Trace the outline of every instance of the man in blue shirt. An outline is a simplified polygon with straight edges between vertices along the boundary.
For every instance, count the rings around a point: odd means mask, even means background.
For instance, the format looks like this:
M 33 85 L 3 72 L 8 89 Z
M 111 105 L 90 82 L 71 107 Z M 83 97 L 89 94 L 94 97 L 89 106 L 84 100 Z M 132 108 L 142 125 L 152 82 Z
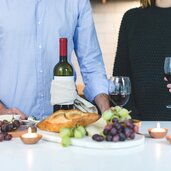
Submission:
M 95 101 L 101 112 L 109 108 L 108 93 L 108 84 L 105 71 L 101 53 L 97 39 L 92 16 L 91 6 L 89 0 L 36 0 L 0 0 L 0 101 L 0 114 L 14 113 L 20 115 L 23 120 L 26 116 L 33 115 L 40 119 L 52 113 L 52 107 L 50 104 L 50 86 L 53 76 L 53 70 L 54 66 L 59 60 L 59 37 L 68 37 L 68 61 L 71 62 L 71 54 L 73 50 L 75 50 L 85 85 L 84 93 L 88 100 Z

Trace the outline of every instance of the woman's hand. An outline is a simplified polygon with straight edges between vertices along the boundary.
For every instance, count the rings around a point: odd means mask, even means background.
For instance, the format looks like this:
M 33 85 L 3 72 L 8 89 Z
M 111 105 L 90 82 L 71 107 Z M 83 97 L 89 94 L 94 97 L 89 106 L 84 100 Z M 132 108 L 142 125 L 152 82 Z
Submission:
M 23 119 L 27 119 L 27 115 L 25 114 L 17 108 L 13 107 L 15 108 L 11 108 L 9 109 L 5 108 L 1 103 L 0 105 L 0 115 L 9 114 L 11 114 L 20 115 L 20 119 L 25 120 Z
M 169 83 L 168 85 L 167 83 L 167 89 L 168 87 L 170 94 L 171 92 L 171 83 Z
M 167 89 L 168 87 L 170 94 L 171 92 L 171 83 L 169 83 L 168 85 L 167 83 Z M 168 81 L 166 77 L 163 78 L 165 79 L 163 80 Z

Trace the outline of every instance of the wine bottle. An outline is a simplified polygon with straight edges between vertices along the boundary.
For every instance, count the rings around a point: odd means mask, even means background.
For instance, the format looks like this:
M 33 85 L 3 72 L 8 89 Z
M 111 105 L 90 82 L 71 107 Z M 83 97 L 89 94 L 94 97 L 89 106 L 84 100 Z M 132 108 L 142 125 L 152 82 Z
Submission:
M 54 73 L 54 80 L 60 80 L 64 79 L 71 80 L 71 82 L 74 78 L 73 74 L 73 70 L 72 66 L 68 63 L 67 56 L 67 38 L 60 38 L 59 40 L 60 50 L 59 48 L 60 54 L 60 58 L 59 63 L 56 64 L 54 68 L 53 75 Z M 71 109 L 73 108 L 73 104 L 74 103 L 70 104 L 66 103 L 68 104 L 58 104 L 54 105 L 54 112 L 60 109 Z M 60 91 L 64 91 L 66 90 L 62 90 Z

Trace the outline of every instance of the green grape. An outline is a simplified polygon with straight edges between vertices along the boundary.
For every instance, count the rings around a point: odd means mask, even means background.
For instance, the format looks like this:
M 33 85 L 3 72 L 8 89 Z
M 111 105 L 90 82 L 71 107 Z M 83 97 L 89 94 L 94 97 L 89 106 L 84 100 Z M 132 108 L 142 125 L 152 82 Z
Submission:
M 78 126 L 77 128 L 80 132 L 81 130 L 82 135 L 85 136 L 86 135 L 86 131 L 84 127 L 82 126 Z
M 66 136 L 64 136 L 63 138 L 62 136 L 62 141 L 61 142 L 62 146 L 66 147 L 70 145 L 71 145 L 71 141 L 70 137 Z
M 130 115 L 128 114 L 126 118 L 126 120 L 132 119 Z
M 70 137 L 74 137 L 74 129 L 76 128 L 71 128 L 71 133 Z
M 124 108 L 122 108 L 118 113 L 118 114 L 120 117 L 121 118 L 126 118 L 129 114 L 128 110 Z
M 109 109 L 105 111 L 102 115 L 103 119 L 107 121 L 111 120 L 114 114 L 113 113 L 111 109 Z
M 64 128 L 60 129 L 60 135 L 59 133 L 60 137 L 67 137 L 65 136 L 70 137 L 72 133 L 71 131 L 71 128 Z
M 74 131 L 74 137 L 77 138 L 82 138 L 84 135 L 83 134 L 79 129 L 75 128 Z
M 119 106 L 115 106 L 114 108 L 115 112 L 119 112 L 122 108 Z
M 119 116 L 115 114 L 116 115 L 113 115 L 112 119 L 115 118 L 117 118 L 119 121 Z

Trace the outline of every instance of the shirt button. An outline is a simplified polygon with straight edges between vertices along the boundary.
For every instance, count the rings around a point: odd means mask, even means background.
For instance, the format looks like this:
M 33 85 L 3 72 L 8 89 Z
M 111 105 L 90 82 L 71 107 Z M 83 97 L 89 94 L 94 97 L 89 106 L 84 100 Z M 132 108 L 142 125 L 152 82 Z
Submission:
M 42 45 L 39 45 L 40 50 L 42 47 Z
M 43 70 L 38 71 L 41 73 L 43 73 Z
M 44 95 L 42 94 L 39 95 L 42 97 L 44 97 Z
M 42 23 L 39 21 L 38 24 L 39 25 Z

